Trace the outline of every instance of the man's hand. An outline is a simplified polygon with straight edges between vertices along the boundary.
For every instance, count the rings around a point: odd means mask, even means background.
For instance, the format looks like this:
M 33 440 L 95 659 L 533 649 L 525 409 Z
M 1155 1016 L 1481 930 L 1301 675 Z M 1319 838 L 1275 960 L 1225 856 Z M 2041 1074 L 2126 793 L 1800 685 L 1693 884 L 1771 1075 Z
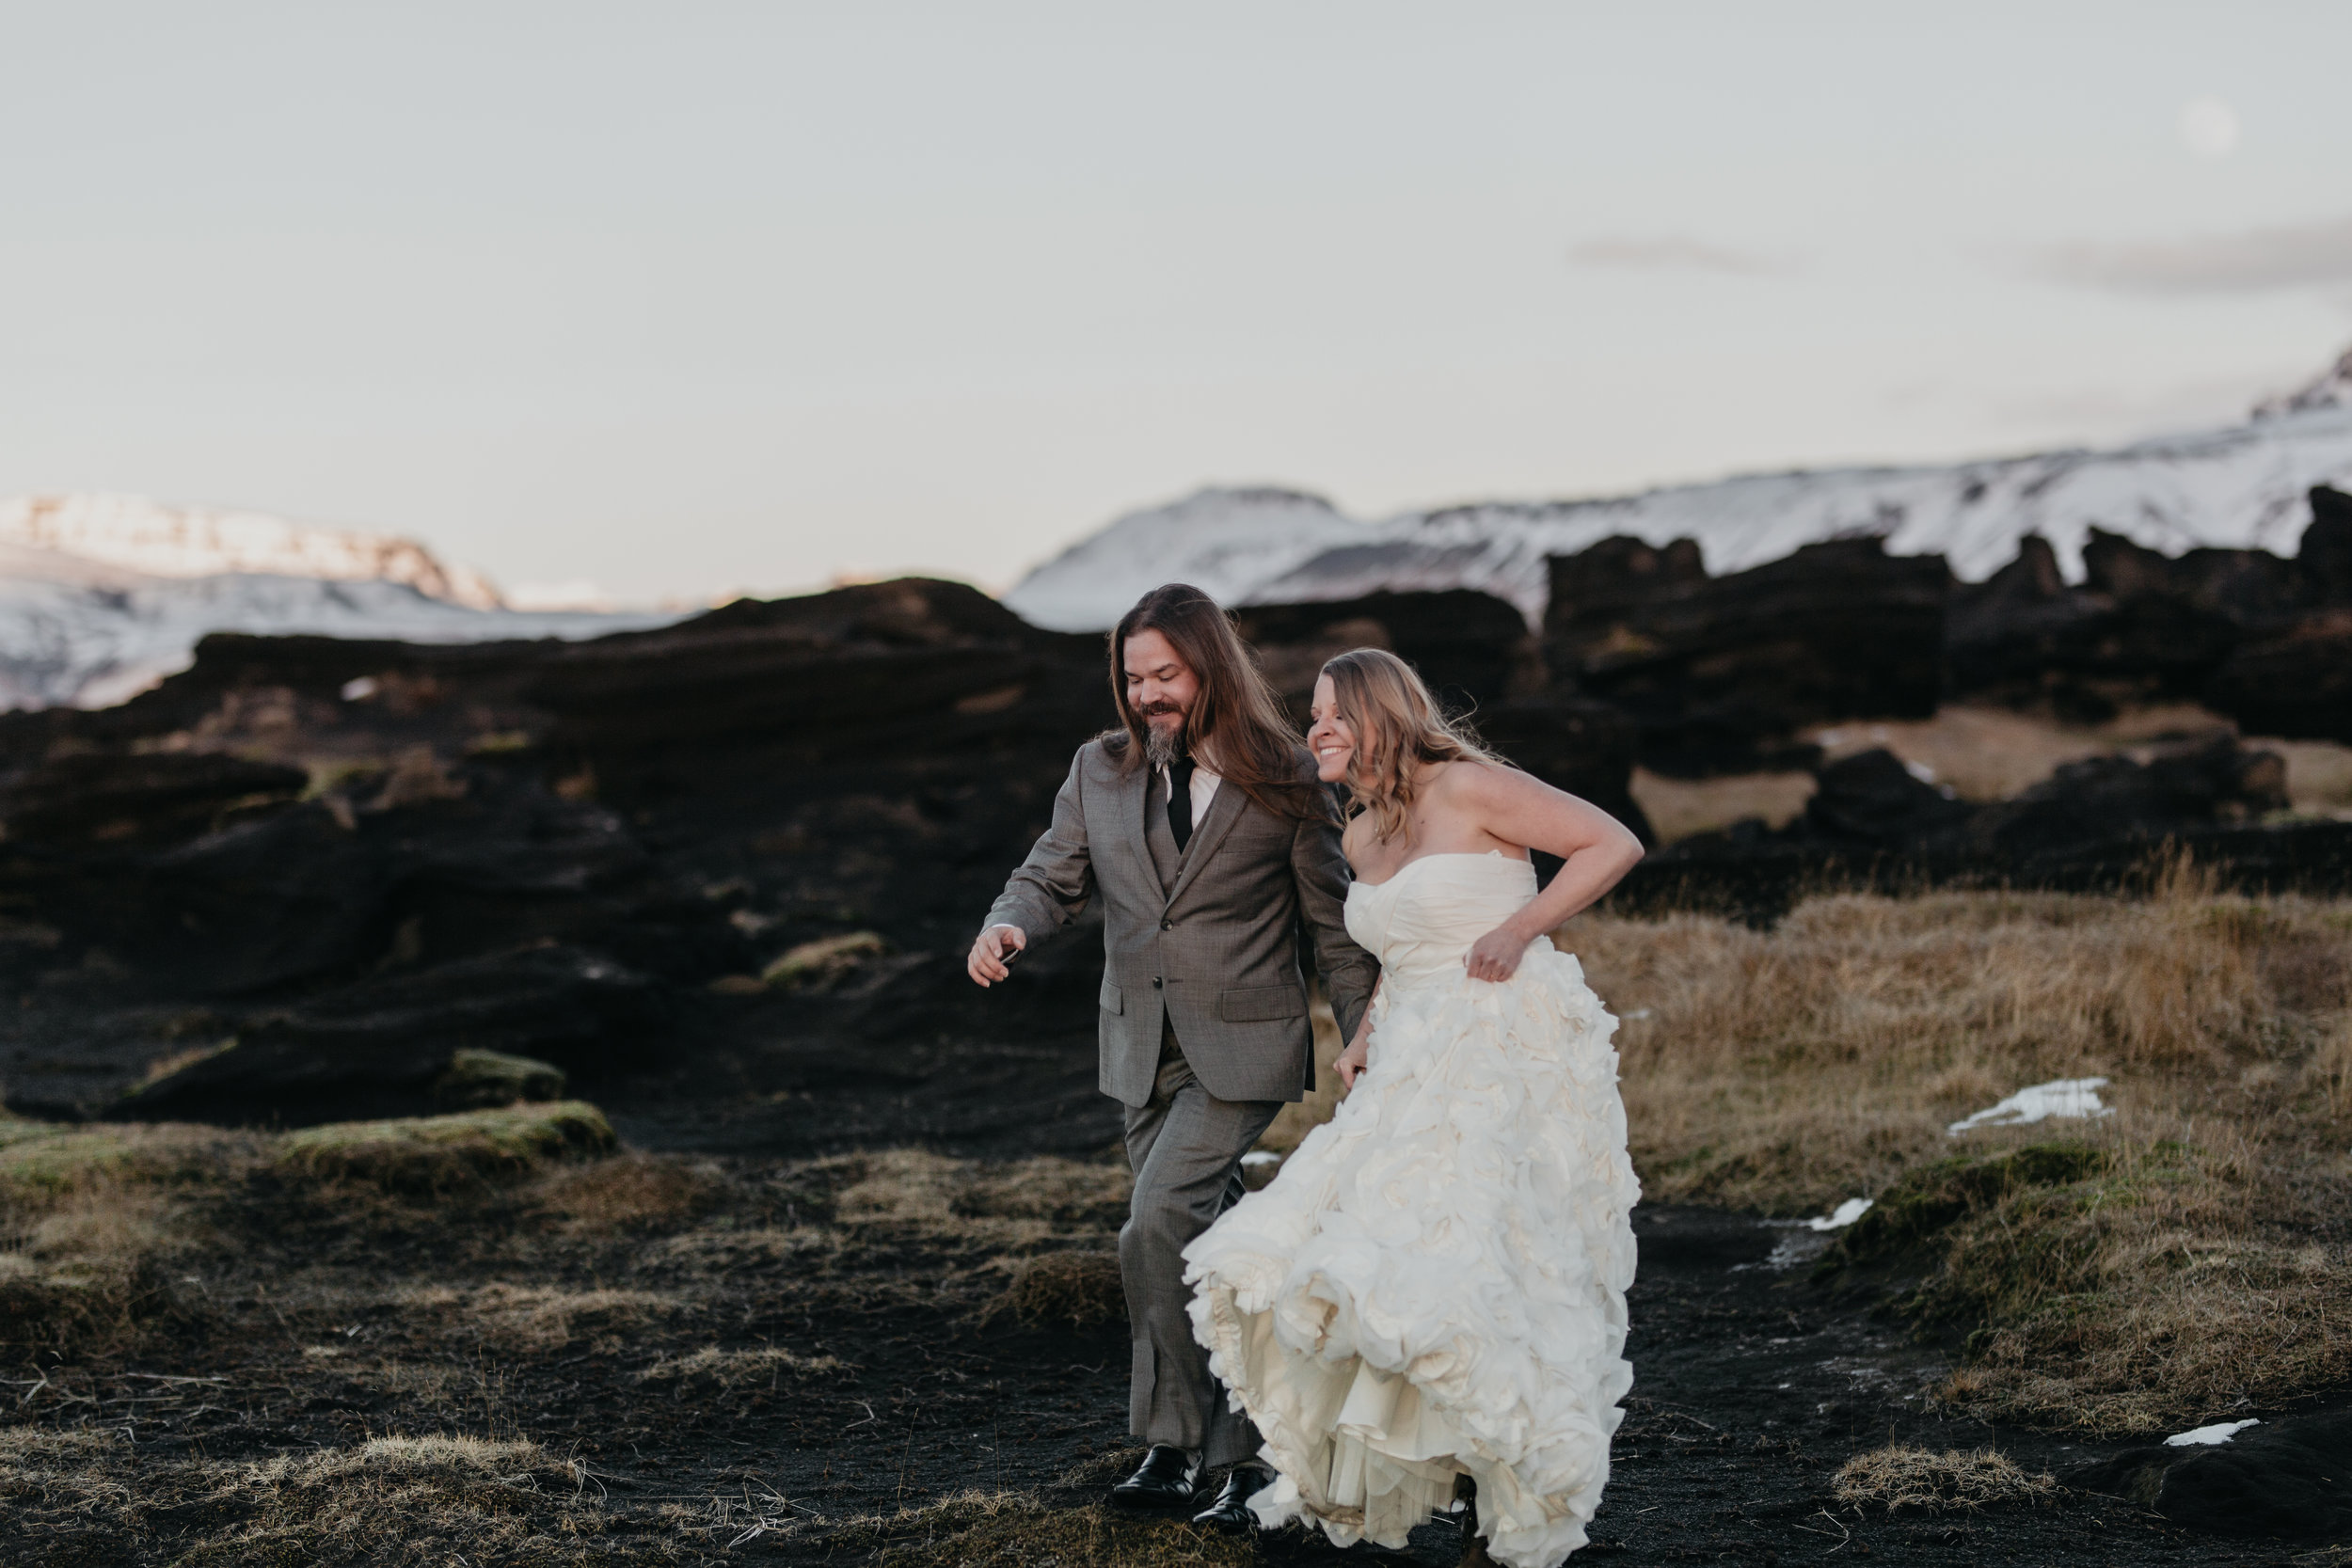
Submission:
M 1368 1069 L 1369 1031 L 1364 1031 L 1343 1052 L 1334 1064 L 1345 1089 L 1352 1090 L 1355 1079 Z
M 1025 951 L 1026 943 L 1025 933 L 1017 927 L 995 924 L 984 929 L 976 940 L 968 958 L 967 971 L 973 980 L 983 988 L 1007 978 L 1010 973 L 1007 955 Z

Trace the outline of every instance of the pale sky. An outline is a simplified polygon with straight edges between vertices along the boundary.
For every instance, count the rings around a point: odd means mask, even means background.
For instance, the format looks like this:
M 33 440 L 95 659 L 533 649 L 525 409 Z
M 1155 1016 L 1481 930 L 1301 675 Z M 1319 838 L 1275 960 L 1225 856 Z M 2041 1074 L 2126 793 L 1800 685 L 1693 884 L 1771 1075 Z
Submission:
M 0 4 L 0 494 L 98 488 L 413 535 L 511 586 L 587 580 L 623 601 L 814 586 L 838 574 L 920 568 L 996 587 L 1120 512 L 1213 483 L 1292 484 L 1365 515 L 1474 499 L 1583 496 L 1758 467 L 1951 457 L 2115 439 L 2226 420 L 2352 344 L 2352 6 L 2312 3 L 1647 4 Z

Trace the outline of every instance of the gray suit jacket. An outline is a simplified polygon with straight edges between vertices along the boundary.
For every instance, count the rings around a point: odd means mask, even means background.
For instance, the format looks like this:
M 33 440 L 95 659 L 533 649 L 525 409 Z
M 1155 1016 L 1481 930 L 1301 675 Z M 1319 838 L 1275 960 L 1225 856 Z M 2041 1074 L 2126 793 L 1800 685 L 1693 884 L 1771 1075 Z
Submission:
M 1053 934 L 1101 893 L 1107 962 L 1100 995 L 1100 1088 L 1132 1107 L 1150 1101 L 1166 1021 L 1200 1085 L 1226 1101 L 1297 1101 L 1312 1080 L 1311 1030 L 1295 936 L 1302 917 L 1343 1036 L 1352 1037 L 1376 977 L 1376 964 L 1344 933 L 1343 904 L 1350 879 L 1336 825 L 1291 820 L 1263 809 L 1235 784 L 1222 783 L 1165 887 L 1146 839 L 1146 797 L 1155 774 L 1145 765 L 1123 770 L 1099 739 L 1081 748 L 1055 803 L 1053 821 L 991 911 L 988 923 L 1016 925 L 1033 943 Z M 1311 763 L 1302 747 L 1297 755 L 1302 775 L 1311 776 Z

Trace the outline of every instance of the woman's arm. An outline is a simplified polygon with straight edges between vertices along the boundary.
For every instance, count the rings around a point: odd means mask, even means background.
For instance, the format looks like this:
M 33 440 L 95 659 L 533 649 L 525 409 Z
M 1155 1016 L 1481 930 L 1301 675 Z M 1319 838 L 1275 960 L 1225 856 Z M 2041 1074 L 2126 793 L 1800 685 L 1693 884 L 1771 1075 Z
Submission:
M 1356 1077 L 1367 1069 L 1369 1042 L 1371 1036 L 1372 1003 L 1377 996 L 1380 980 L 1375 978 L 1354 1037 L 1335 1061 L 1335 1069 L 1343 1082 L 1343 1089 L 1352 1089 Z
M 1473 944 L 1464 961 L 1472 977 L 1499 981 L 1512 977 L 1528 944 L 1598 900 L 1645 856 L 1636 835 L 1599 808 L 1517 770 L 1486 766 L 1450 768 L 1459 805 L 1484 831 L 1502 841 L 1559 855 L 1565 862 L 1544 890 L 1518 913 Z

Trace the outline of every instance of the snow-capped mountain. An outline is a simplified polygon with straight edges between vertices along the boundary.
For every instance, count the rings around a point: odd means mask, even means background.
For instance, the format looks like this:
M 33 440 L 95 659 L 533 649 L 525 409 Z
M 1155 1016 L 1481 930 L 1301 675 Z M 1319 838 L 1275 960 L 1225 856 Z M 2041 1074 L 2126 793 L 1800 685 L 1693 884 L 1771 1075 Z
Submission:
M 2021 536 L 2038 532 L 2049 540 L 2069 578 L 2081 579 L 2081 548 L 2094 526 L 2171 555 L 2200 546 L 2259 547 L 2292 555 L 2308 517 L 2306 492 L 2319 483 L 2352 488 L 2352 353 L 2306 388 L 2262 404 L 2248 421 L 2217 431 L 2159 437 L 2105 451 L 2070 451 L 1936 467 L 1854 468 L 1743 476 L 1606 499 L 1478 503 L 1367 522 L 1350 519 L 1318 498 L 1277 489 L 1204 490 L 1179 502 L 1128 515 L 1030 572 L 1004 601 L 1036 624 L 1071 631 L 1105 629 L 1145 590 L 1169 580 L 1192 581 L 1230 604 L 1340 599 L 1383 590 L 1477 588 L 1509 600 L 1538 624 L 1549 594 L 1546 556 L 1574 554 L 1611 535 L 1635 535 L 1659 546 L 1682 536 L 1698 541 L 1710 572 L 1737 571 L 1784 557 L 1804 545 L 1836 537 L 1881 535 L 1893 554 L 1943 554 L 1963 579 L 1979 580 L 2014 558 Z
M 190 663 L 196 642 L 208 632 L 298 633 L 431 642 L 583 637 L 668 624 L 686 612 L 533 612 L 504 609 L 496 589 L 476 574 L 448 566 L 415 541 L 309 528 L 257 514 L 180 511 L 128 497 L 59 497 L 0 500 L 0 709 L 118 704 Z
M 429 598 L 483 610 L 503 608 L 500 593 L 487 579 L 469 569 L 448 565 L 413 539 L 302 525 L 264 514 L 164 506 L 141 497 L 104 494 L 67 494 L 0 499 L 0 543 L 61 551 L 85 560 L 121 566 L 153 577 L 194 578 L 234 573 L 405 584 Z

